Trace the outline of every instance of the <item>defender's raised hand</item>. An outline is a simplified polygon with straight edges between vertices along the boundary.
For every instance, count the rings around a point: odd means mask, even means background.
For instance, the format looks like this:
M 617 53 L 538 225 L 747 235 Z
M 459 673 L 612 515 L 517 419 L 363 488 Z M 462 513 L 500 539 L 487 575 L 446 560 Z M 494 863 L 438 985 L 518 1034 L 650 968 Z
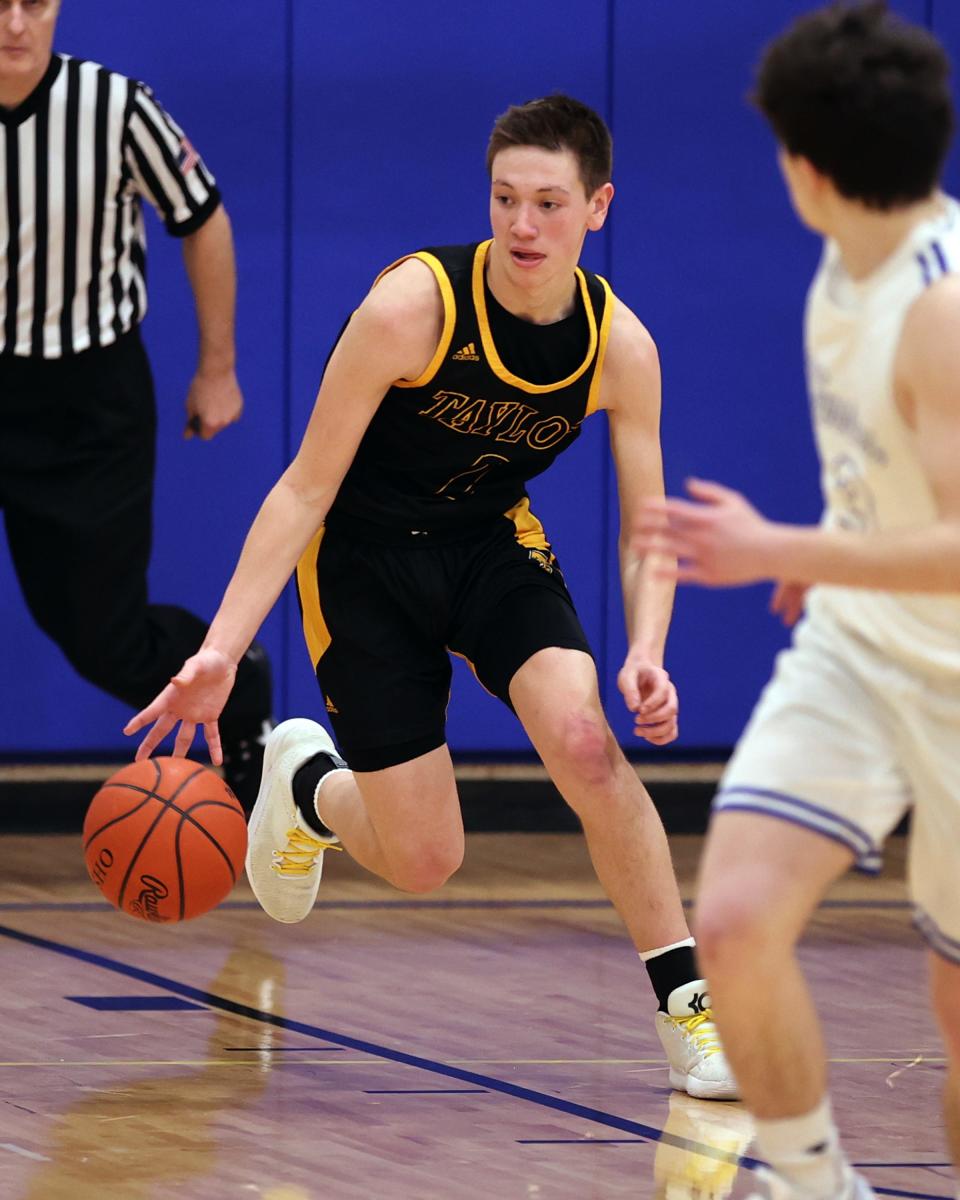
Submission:
M 637 534 L 637 542 L 644 553 L 660 553 L 677 559 L 676 568 L 666 567 L 664 572 L 682 582 L 692 582 L 712 586 L 725 586 L 751 583 L 777 576 L 778 525 L 767 520 L 738 492 L 713 482 L 691 479 L 686 486 L 693 501 L 672 498 L 646 500 Z

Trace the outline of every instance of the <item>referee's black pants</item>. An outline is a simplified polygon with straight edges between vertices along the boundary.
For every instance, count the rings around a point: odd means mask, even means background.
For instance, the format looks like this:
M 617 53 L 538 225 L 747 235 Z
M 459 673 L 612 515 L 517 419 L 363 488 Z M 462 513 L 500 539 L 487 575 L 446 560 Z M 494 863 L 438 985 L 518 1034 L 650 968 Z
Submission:
M 139 334 L 132 331 L 114 344 L 55 361 L 0 356 L 0 498 L 12 560 L 28 607 L 37 623 L 58 645 L 80 675 L 137 711 L 150 701 L 202 642 L 208 626 L 184 608 L 148 603 L 147 574 L 151 545 L 156 413 L 152 374 Z M 270 713 L 269 677 L 266 663 L 244 658 L 221 722 L 224 738 L 248 737 Z

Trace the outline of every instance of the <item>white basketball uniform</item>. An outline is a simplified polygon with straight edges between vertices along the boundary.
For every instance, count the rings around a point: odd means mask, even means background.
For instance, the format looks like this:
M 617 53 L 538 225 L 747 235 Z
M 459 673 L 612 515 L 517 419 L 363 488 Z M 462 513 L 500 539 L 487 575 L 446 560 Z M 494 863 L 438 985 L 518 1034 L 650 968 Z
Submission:
M 812 588 L 790 649 L 783 652 L 725 773 L 714 809 L 760 812 L 812 829 L 850 848 L 862 870 L 878 871 L 882 842 L 909 809 L 913 810 L 908 873 L 918 926 L 938 953 L 960 963 L 960 594 L 899 593 L 823 585 Z M 960 270 L 960 204 L 944 196 L 942 213 L 914 228 L 904 243 L 868 278 L 854 282 L 846 272 L 836 244 L 828 242 L 808 296 L 805 331 L 808 384 L 821 467 L 825 527 L 867 532 L 922 526 L 937 519 L 935 500 L 916 453 L 915 435 L 902 418 L 894 396 L 894 363 L 906 314 L 915 300 L 942 276 Z

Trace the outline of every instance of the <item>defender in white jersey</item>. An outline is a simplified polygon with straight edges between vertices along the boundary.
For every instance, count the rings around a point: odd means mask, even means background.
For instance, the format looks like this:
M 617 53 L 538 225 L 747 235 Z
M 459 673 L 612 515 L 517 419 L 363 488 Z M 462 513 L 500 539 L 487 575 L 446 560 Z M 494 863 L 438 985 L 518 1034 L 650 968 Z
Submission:
M 960 1153 L 960 479 L 960 206 L 937 187 L 953 123 L 946 55 L 931 35 L 894 17 L 882 1 L 835 5 L 807 14 L 768 47 L 759 70 L 756 100 L 778 136 L 783 174 L 800 219 L 827 239 L 809 297 L 805 326 L 809 390 L 821 464 L 825 511 L 820 526 L 805 528 L 770 523 L 733 490 L 696 480 L 689 485 L 694 500 L 648 504 L 640 542 L 678 558 L 677 578 L 714 586 L 777 580 L 774 606 L 790 624 L 805 609 L 791 648 L 784 652 L 724 775 L 705 855 L 699 896 L 698 941 L 721 1034 L 747 1106 L 756 1118 L 758 1151 L 773 1165 L 772 1196 L 851 1200 L 873 1194 L 843 1156 L 827 1097 L 823 1042 L 810 995 L 795 958 L 795 943 L 827 886 L 853 864 L 876 871 L 885 836 L 911 808 L 910 881 L 918 926 L 930 945 L 933 1005 L 947 1044 L 946 1123 L 955 1162 Z

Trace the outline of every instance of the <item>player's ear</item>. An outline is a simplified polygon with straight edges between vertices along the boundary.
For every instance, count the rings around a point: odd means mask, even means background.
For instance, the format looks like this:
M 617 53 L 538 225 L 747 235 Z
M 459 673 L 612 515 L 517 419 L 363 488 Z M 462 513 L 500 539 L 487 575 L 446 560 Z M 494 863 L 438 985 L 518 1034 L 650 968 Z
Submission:
M 612 183 L 608 182 L 595 190 L 589 201 L 588 229 L 595 231 L 601 229 L 605 222 L 614 193 L 614 187 Z

